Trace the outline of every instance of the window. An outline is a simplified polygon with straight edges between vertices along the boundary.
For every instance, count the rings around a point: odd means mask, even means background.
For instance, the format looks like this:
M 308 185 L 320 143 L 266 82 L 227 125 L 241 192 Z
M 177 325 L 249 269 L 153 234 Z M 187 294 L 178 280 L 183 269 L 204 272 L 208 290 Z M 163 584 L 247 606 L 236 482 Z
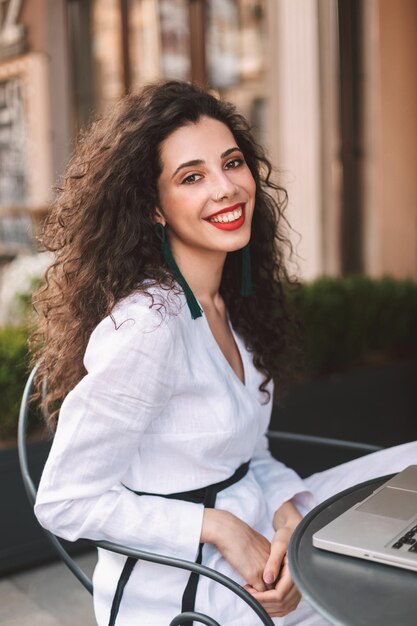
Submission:
M 265 13 L 267 0 L 68 0 L 70 36 L 72 51 L 76 118 L 78 126 L 83 126 L 95 111 L 100 112 L 127 91 L 159 78 L 191 80 L 214 89 L 220 96 L 234 101 L 253 123 L 263 124 L 266 23 Z
M 75 126 L 79 128 L 85 125 L 90 119 L 93 114 L 102 112 L 109 104 L 124 94 L 124 84 L 122 50 L 122 35 L 120 5 L 119 0 L 69 0 L 68 7 L 68 17 L 69 37 L 71 48 L 75 118 Z

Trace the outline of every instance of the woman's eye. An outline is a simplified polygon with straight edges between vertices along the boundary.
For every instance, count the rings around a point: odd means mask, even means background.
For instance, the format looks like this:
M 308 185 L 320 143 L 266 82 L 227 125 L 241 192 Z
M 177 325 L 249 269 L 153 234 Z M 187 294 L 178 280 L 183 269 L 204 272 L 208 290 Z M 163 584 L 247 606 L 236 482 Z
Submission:
M 196 182 L 197 182 L 198 178 L 201 175 L 197 174 L 192 174 L 183 179 L 183 180 L 181 184 L 192 184 Z
M 230 161 L 226 164 L 226 168 L 234 169 L 238 167 L 244 163 L 244 160 L 241 158 L 236 158 Z
M 243 158 L 236 157 L 225 164 L 225 169 L 235 169 L 241 166 L 245 162 Z M 181 182 L 181 184 L 187 184 L 189 185 L 198 182 L 202 176 L 201 174 L 193 173 L 184 178 Z

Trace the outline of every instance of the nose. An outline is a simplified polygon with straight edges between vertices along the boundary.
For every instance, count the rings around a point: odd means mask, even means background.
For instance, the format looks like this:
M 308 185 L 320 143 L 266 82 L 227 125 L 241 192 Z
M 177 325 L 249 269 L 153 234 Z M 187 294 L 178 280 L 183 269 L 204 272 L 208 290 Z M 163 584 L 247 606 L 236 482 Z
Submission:
M 225 171 L 221 169 L 221 171 L 217 173 L 213 183 L 213 201 L 219 201 L 223 199 L 233 197 L 237 193 L 238 189 L 234 182 L 230 179 Z

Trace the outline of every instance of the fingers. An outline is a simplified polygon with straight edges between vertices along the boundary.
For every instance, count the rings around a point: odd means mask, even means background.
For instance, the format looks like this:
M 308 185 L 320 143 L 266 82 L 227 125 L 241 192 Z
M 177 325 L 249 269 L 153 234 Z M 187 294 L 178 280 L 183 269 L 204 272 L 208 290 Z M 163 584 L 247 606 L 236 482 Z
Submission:
M 267 589 L 267 588 L 261 577 L 259 577 L 259 580 L 253 580 L 252 585 L 250 585 L 254 591 L 258 592 L 259 593 L 265 592 Z
M 301 595 L 295 586 L 291 578 L 286 557 L 285 556 L 282 572 L 278 581 L 274 589 L 261 592 L 259 592 L 249 585 L 244 586 L 248 592 L 255 597 L 272 617 L 282 617 L 295 609 L 298 605 L 301 599 Z
M 264 592 L 256 592 L 252 587 L 252 590 L 247 589 L 255 599 L 257 599 L 269 614 L 273 617 L 282 617 L 295 609 L 298 605 L 301 599 L 301 595 L 294 586 L 283 600 L 281 595 L 277 595 L 276 589 Z
M 264 582 L 269 586 L 273 585 L 279 576 L 282 565 L 283 558 L 284 558 L 291 535 L 291 531 L 287 528 L 283 528 L 277 531 L 271 544 L 270 554 L 264 568 L 263 577 Z
M 249 586 L 247 589 L 262 605 L 269 605 L 274 606 L 275 610 L 279 609 L 288 603 L 292 603 L 299 593 L 296 587 L 294 586 L 290 589 L 289 589 L 285 595 L 277 589 L 269 590 L 261 592 L 256 591 L 254 588 Z
M 284 597 L 287 595 L 294 586 L 294 584 L 290 572 L 288 565 L 287 557 L 285 557 L 283 561 L 283 565 L 281 573 L 279 579 L 275 585 L 275 590 Z
M 263 578 L 264 566 L 269 557 L 271 545 L 267 539 L 238 518 L 231 516 L 226 527 L 227 531 L 220 544 L 219 549 L 223 556 L 242 577 L 245 581 L 251 585 L 259 592 L 267 590 Z

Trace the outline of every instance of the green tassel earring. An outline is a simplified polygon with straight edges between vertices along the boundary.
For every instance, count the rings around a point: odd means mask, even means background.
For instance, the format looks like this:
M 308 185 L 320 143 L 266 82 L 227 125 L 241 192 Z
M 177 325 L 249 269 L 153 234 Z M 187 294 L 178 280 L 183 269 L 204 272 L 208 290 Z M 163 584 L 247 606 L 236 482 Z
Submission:
M 241 252 L 242 262 L 241 287 L 241 295 L 244 297 L 248 297 L 252 295 L 252 284 L 251 269 L 250 246 L 250 241 L 244 248 L 243 247 Z
M 162 250 L 167 263 L 173 272 L 178 282 L 183 288 L 186 299 L 192 318 L 195 319 L 202 316 L 203 312 L 192 291 L 181 272 L 172 254 L 166 235 L 165 228 L 162 224 L 158 222 L 155 225 L 156 232 L 158 237 L 162 243 Z

